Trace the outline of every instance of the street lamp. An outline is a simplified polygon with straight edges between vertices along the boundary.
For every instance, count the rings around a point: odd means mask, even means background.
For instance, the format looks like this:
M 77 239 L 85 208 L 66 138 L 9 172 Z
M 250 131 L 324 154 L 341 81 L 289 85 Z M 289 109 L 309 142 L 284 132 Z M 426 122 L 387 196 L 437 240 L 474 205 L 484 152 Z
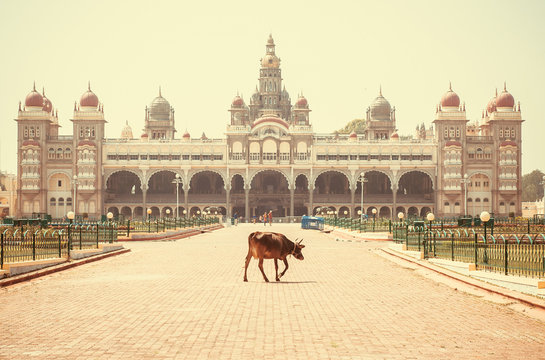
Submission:
M 72 184 L 73 182 L 73 207 L 74 217 L 77 210 L 77 200 L 76 202 L 77 190 L 78 179 L 77 175 L 73 175 Z
M 171 213 L 170 209 L 166 209 L 166 212 L 165 210 L 167 217 L 170 217 L 170 213 Z
M 364 185 L 367 181 L 368 183 L 368 179 L 364 177 L 364 173 L 362 173 L 359 178 L 358 180 L 361 184 L 361 204 L 360 219 L 360 223 L 363 219 L 363 201 L 364 189 Z
M 151 232 L 151 215 L 152 211 L 149 207 L 146 212 L 147 212 L 148 218 L 148 232 Z
M 480 215 L 480 218 L 483 223 L 484 227 L 484 236 L 486 242 L 487 233 L 486 226 L 487 228 L 487 223 L 490 219 L 490 213 L 486 211 L 482 211 Z
M 109 223 L 110 231 L 110 241 L 108 242 L 112 243 L 113 241 L 113 226 L 111 222 L 111 221 L 113 217 L 114 216 L 112 212 L 108 212 L 107 214 L 107 218 Z
M 373 219 L 373 233 L 375 230 L 375 221 L 377 210 L 378 209 L 374 208 L 372 209 Z
M 464 186 L 464 210 L 466 216 L 468 214 L 467 207 L 467 187 L 469 182 L 467 173 L 466 173 L 461 181 L 461 182 Z
M 176 215 L 177 219 L 179 216 L 179 212 L 178 214 L 179 208 L 179 184 L 183 183 L 182 182 L 181 176 L 178 174 L 176 174 L 174 179 L 171 183 L 176 184 Z
M 400 221 L 403 222 L 404 214 L 403 212 L 399 212 L 398 215 L 397 215 Z
M 430 213 L 427 214 L 427 220 L 429 221 L 430 225 L 430 231 L 431 233 L 432 222 L 433 222 L 435 218 L 434 214 L 430 212 Z
M 67 214 L 67 218 L 69 219 L 68 234 L 68 258 L 70 258 L 70 251 L 72 247 L 71 234 L 71 228 L 73 221 L 75 217 L 75 213 L 73 211 L 69 211 Z

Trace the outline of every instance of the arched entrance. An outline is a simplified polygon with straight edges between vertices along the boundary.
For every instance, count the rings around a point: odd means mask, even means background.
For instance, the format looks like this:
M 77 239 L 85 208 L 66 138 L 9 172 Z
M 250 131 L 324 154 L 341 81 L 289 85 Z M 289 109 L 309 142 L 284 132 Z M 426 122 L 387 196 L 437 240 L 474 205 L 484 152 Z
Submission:
M 163 170 L 153 174 L 148 181 L 148 188 L 146 196 L 146 201 L 148 205 L 155 205 L 172 204 L 176 205 L 176 184 L 172 182 L 175 178 L 176 172 L 168 170 Z M 178 193 L 179 202 L 182 202 L 184 198 L 182 186 L 179 186 Z
M 315 181 L 315 187 L 313 197 L 314 202 L 329 206 L 336 205 L 347 205 L 351 204 L 351 196 L 348 177 L 343 173 L 336 171 L 327 171 L 320 174 Z
M 434 202 L 434 196 L 433 183 L 431 177 L 427 174 L 420 171 L 409 171 L 401 176 L 398 182 L 397 199 L 397 203 L 402 204 L 406 204 L 417 203 L 421 204 Z
M 306 176 L 301 174 L 296 177 L 295 181 L 294 200 L 294 216 L 313 215 L 308 213 L 308 208 L 305 204 L 309 199 L 308 180 Z
M 124 170 L 113 173 L 109 176 L 106 182 L 105 201 L 106 207 L 109 204 L 115 204 L 121 207 L 127 204 L 143 204 L 143 197 L 140 179 L 134 172 Z
M 283 174 L 274 170 L 266 170 L 258 173 L 254 176 L 251 182 L 250 197 L 250 201 L 251 215 L 258 217 L 264 213 L 272 210 L 274 217 L 283 217 L 287 216 L 290 204 L 290 194 L 288 188 L 288 184 L 287 180 Z

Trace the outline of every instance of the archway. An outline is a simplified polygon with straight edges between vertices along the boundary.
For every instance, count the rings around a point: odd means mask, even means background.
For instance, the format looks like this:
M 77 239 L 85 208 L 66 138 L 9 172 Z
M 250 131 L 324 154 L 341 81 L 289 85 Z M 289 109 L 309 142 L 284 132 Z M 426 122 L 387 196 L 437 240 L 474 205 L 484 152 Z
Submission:
M 349 207 L 343 206 L 339 209 L 338 217 L 340 217 L 347 218 L 351 216 Z
M 172 182 L 175 178 L 176 172 L 169 170 L 162 170 L 153 174 L 148 181 L 148 188 L 146 196 L 146 202 L 149 204 L 176 204 L 176 184 Z M 181 183 L 178 189 L 178 201 L 183 201 L 183 189 Z
M 105 203 L 132 204 L 142 203 L 143 198 L 140 178 L 134 172 L 123 170 L 114 173 L 109 176 L 106 182 Z
M 173 210 L 170 206 L 166 206 L 162 208 L 161 212 L 161 216 L 164 217 L 175 217 L 176 215 Z M 168 215 L 167 213 L 168 211 Z
M 396 215 L 395 213 L 396 220 L 398 220 L 400 219 L 396 216 L 401 212 L 405 217 L 407 214 L 405 208 L 401 206 L 398 206 L 396 209 Z
M 314 189 L 316 195 L 328 194 L 349 195 L 350 193 L 349 185 L 349 181 L 346 175 L 340 172 L 334 171 L 327 171 L 322 173 L 316 178 L 315 183 L 315 191 Z
M 381 207 L 378 215 L 382 218 L 390 218 L 391 216 L 391 211 L 389 207 L 385 206 L 382 206 L 384 207 Z
M 398 182 L 397 199 L 397 203 L 433 203 L 434 199 L 433 181 L 429 174 L 418 171 L 408 171 L 402 175 Z
M 190 209 L 190 217 L 199 216 L 201 215 L 201 211 L 199 207 L 198 207 L 195 206 Z
M 231 194 L 239 194 L 237 193 L 243 194 L 244 192 L 244 180 L 241 174 L 236 174 L 232 176 L 231 181 Z
M 425 206 L 424 208 L 423 206 L 420 212 L 420 216 L 423 217 L 427 216 L 428 213 L 431 213 L 431 208 Z
M 111 212 L 113 214 L 114 218 L 118 217 L 119 215 L 119 209 L 117 207 L 113 206 L 107 209 L 107 212 Z
M 258 216 L 264 213 L 272 210 L 273 214 L 273 217 L 282 217 L 287 216 L 287 211 L 290 205 L 290 196 L 287 179 L 285 177 L 281 172 L 273 170 L 266 170 L 258 173 L 254 176 L 251 182 L 250 197 L 250 207 L 254 210 L 253 215 Z
M 308 178 L 303 174 L 298 174 L 295 179 L 294 202 L 294 216 L 313 215 L 308 213 L 308 207 L 304 204 L 309 198 L 309 186 Z
M 195 174 L 191 177 L 190 184 L 189 196 L 194 195 L 203 195 L 207 194 L 214 195 L 225 195 L 225 185 L 222 177 L 217 173 L 213 171 L 202 171 Z
M 121 215 L 122 215 L 127 219 L 132 218 L 132 211 L 130 207 L 126 206 L 125 206 L 121 208 Z
M 133 218 L 141 217 L 145 216 L 144 215 L 143 207 L 139 206 L 138 206 L 134 208 L 133 214 Z
M 419 212 L 417 208 L 413 206 L 408 208 L 407 214 L 409 218 L 413 217 L 417 217 L 419 216 Z

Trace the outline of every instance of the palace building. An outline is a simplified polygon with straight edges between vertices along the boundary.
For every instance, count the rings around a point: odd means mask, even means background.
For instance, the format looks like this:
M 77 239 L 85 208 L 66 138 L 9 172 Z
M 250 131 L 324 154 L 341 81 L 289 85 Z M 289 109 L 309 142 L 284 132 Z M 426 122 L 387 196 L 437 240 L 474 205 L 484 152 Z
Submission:
M 275 217 L 315 214 L 326 207 L 337 212 L 339 216 L 357 216 L 363 199 L 363 213 L 371 214 L 375 207 L 379 216 L 397 218 L 397 213 L 424 217 L 430 210 L 437 216 L 475 215 L 485 210 L 504 216 L 521 214 L 521 110 L 506 88 L 488 102 L 479 121 L 469 122 L 464 105 L 451 86 L 440 99 L 432 127 L 420 126 L 414 136 L 402 136 L 396 132 L 396 111 L 381 92 L 366 110 L 364 130 L 348 134 L 317 134 L 312 130 L 310 103 L 301 94 L 293 102 L 282 81 L 280 61 L 276 54 L 274 39 L 269 36 L 259 72 L 259 82 L 248 104 L 238 95 L 232 100 L 224 139 L 208 139 L 205 134 L 195 137 L 186 132 L 180 138 L 176 137 L 174 110 L 160 92 L 145 110 L 143 134 L 135 138 L 128 123 L 119 138 L 107 138 L 104 129 L 106 118 L 102 104 L 89 86 L 74 106 L 72 120 L 72 135 L 60 135 L 57 112 L 51 100 L 34 88 L 19 107 L 17 119 L 18 133 L 17 216 L 29 216 L 37 212 L 50 214 L 55 218 L 63 217 L 70 210 L 96 217 L 109 211 L 129 217 L 143 217 L 149 207 L 154 216 L 179 213 L 192 216 L 208 209 L 230 216 L 235 213 L 246 219 L 272 209 Z

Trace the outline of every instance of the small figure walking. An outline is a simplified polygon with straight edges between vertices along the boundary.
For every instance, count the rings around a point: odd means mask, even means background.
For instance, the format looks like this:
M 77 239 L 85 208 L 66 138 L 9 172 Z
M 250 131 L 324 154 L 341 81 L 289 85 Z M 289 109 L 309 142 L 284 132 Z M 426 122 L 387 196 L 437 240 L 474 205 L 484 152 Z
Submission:
M 269 225 L 272 226 L 272 216 L 273 218 L 272 210 L 270 210 L 268 216 Z
M 265 211 L 263 215 L 263 221 L 265 227 L 267 223 L 267 214 Z
M 233 218 L 234 216 L 234 225 L 237 226 L 238 224 L 238 214 L 239 213 L 235 212 Z

